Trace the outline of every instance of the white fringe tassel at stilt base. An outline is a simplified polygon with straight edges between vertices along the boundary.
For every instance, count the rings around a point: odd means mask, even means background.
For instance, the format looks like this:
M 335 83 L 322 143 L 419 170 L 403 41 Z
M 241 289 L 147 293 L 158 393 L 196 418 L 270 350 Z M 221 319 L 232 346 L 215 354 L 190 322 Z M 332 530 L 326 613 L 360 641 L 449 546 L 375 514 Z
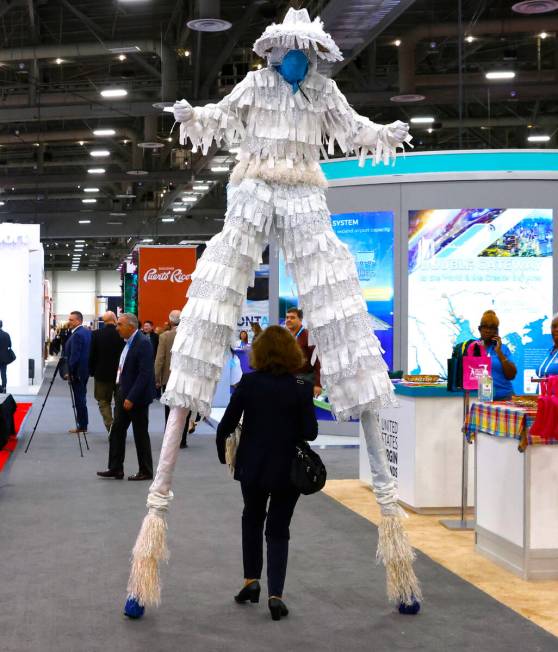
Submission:
M 422 602 L 422 592 L 413 568 L 413 563 L 416 556 L 411 546 L 399 516 L 387 515 L 382 517 L 379 527 L 379 538 L 377 552 L 377 560 L 385 565 L 386 573 L 387 594 L 390 602 L 398 604 L 412 605 L 414 601 Z
M 132 553 L 131 568 L 129 580 L 127 588 L 129 596 L 133 598 L 142 606 L 160 606 L 160 591 L 159 564 L 162 561 L 168 561 L 169 555 L 166 540 L 167 525 L 165 515 L 157 510 L 153 509 L 145 516 Z

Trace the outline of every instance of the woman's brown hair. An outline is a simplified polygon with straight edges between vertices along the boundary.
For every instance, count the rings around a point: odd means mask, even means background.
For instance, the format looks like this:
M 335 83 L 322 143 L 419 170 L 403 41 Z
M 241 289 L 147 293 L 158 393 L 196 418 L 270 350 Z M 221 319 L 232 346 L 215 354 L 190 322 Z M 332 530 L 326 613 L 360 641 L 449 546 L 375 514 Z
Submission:
M 268 326 L 253 342 L 250 357 L 250 363 L 253 368 L 260 371 L 267 371 L 275 375 L 298 372 L 304 365 L 305 361 L 304 356 L 295 338 L 286 329 L 279 326 Z

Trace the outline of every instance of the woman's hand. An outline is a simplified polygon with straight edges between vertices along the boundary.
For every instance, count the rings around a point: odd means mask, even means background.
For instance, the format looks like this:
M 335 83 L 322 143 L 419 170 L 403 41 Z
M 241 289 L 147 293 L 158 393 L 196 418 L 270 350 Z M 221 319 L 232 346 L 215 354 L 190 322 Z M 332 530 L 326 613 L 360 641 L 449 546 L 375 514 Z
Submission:
M 497 335 L 492 338 L 492 340 L 494 343 L 494 351 L 498 356 L 501 352 L 502 341 L 500 336 Z

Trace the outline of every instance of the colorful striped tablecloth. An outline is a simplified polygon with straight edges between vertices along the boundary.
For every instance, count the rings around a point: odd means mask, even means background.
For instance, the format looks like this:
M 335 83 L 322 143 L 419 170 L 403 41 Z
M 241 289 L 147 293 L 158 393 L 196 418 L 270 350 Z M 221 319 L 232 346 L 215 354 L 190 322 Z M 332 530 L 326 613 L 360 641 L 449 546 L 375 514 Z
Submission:
M 488 403 L 472 401 L 465 419 L 464 432 L 468 441 L 472 441 L 478 432 L 498 437 L 511 438 L 520 441 L 519 450 L 523 451 L 529 445 L 557 445 L 558 441 L 554 439 L 548 440 L 528 434 L 536 416 L 536 410 L 517 406 L 505 401 Z

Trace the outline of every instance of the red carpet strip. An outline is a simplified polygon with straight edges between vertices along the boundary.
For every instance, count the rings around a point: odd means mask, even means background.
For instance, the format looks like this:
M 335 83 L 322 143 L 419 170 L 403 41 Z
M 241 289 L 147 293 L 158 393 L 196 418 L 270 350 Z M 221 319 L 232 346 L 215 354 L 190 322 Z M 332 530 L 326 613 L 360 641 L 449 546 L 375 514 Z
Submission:
M 15 433 L 10 436 L 6 444 L 2 450 L 0 450 L 0 473 L 8 461 L 11 454 L 16 448 L 18 441 L 17 435 L 22 425 L 24 420 L 32 405 L 32 403 L 18 403 L 14 417 Z

